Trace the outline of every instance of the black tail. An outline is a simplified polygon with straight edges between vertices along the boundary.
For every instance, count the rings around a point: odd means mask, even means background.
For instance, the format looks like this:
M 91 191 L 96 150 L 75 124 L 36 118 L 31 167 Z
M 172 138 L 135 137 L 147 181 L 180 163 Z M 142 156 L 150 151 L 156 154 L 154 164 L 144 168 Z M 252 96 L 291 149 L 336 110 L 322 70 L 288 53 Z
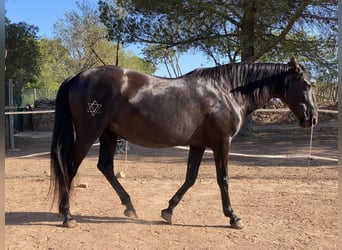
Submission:
M 69 197 L 70 190 L 69 177 L 68 171 L 67 167 L 71 165 L 69 161 L 72 148 L 74 144 L 74 135 L 72 119 L 69 104 L 68 96 L 69 90 L 71 83 L 71 77 L 63 82 L 58 91 L 56 99 L 55 108 L 55 117 L 54 126 L 51 149 L 50 160 L 51 174 L 50 191 L 53 191 L 53 201 L 54 203 L 57 194 L 59 203 L 63 197 Z

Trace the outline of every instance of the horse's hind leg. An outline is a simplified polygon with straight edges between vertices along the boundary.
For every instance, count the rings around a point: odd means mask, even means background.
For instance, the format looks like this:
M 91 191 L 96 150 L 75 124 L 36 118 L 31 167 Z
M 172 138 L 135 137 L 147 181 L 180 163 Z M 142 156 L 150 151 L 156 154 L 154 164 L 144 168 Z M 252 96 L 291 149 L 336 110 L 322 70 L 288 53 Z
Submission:
M 70 214 L 69 195 L 72 181 L 75 176 L 80 165 L 82 161 L 88 152 L 93 143 L 93 141 L 89 141 L 89 140 L 84 141 L 79 139 L 76 139 L 75 143 L 72 150 L 71 156 L 72 156 L 67 168 L 69 178 L 68 183 L 68 187 L 67 187 L 69 191 L 68 194 L 61 198 L 61 200 L 59 206 L 59 212 L 63 214 L 65 218 L 63 224 L 63 226 L 68 227 L 75 227 L 77 224 L 75 220 Z
M 190 145 L 190 149 L 188 159 L 186 178 L 184 183 L 170 200 L 169 205 L 167 209 L 162 210 L 161 215 L 162 218 L 166 220 L 169 224 L 172 224 L 172 216 L 173 210 L 178 204 L 188 189 L 194 184 L 197 177 L 200 164 L 200 163 L 202 159 L 205 148 L 198 148 L 191 146 Z
M 129 195 L 122 186 L 117 179 L 114 173 L 114 169 L 113 160 L 116 146 L 117 142 L 117 136 L 111 132 L 106 130 L 100 137 L 100 147 L 99 158 L 97 167 L 100 170 L 110 183 L 119 196 L 122 204 L 126 206 L 126 210 L 125 210 L 124 214 L 129 217 L 133 217 L 133 216 L 137 218 L 136 212 L 133 206 Z

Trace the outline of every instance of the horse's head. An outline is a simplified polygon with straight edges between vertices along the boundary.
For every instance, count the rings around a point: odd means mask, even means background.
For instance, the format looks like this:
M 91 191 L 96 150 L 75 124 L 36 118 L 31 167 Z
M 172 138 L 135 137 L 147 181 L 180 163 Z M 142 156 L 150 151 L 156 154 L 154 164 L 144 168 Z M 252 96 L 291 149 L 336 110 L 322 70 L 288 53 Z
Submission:
M 287 104 L 292 112 L 296 115 L 300 122 L 300 126 L 305 128 L 312 127 L 316 125 L 318 121 L 318 112 L 316 103 L 314 95 L 312 91 L 312 84 L 311 86 L 308 73 L 303 66 L 300 65 L 292 58 L 289 63 L 290 69 L 290 74 L 288 80 L 288 84 L 285 85 L 285 93 L 282 101 Z

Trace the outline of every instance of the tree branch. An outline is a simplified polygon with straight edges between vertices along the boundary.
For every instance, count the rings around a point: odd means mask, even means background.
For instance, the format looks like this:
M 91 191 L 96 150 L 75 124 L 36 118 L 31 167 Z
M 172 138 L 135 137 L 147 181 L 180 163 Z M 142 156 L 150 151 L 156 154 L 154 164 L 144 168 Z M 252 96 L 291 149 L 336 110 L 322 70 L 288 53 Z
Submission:
M 91 48 L 92 53 L 93 53 L 100 62 L 104 65 L 106 65 L 106 64 L 99 56 L 95 51 L 94 48 Z
M 306 0 L 302 2 L 302 3 L 297 9 L 295 13 L 291 16 L 287 25 L 283 30 L 278 37 L 277 37 L 272 41 L 268 43 L 261 49 L 251 57 L 250 58 L 249 57 L 247 61 L 254 62 L 264 54 L 266 53 L 276 46 L 281 40 L 285 38 L 285 37 L 291 29 L 295 23 L 304 11 L 307 6 L 309 5 L 310 1 L 311 0 Z
M 134 42 L 140 42 L 148 44 L 157 44 L 162 46 L 162 45 L 166 46 L 163 48 L 167 49 L 176 46 L 191 44 L 192 45 L 196 42 L 197 42 L 210 39 L 215 39 L 223 37 L 227 37 L 232 36 L 230 37 L 234 37 L 237 35 L 234 33 L 229 35 L 217 34 L 209 36 L 196 36 L 190 37 L 186 39 L 178 41 L 169 41 L 155 40 L 143 38 L 138 36 L 134 36 Z

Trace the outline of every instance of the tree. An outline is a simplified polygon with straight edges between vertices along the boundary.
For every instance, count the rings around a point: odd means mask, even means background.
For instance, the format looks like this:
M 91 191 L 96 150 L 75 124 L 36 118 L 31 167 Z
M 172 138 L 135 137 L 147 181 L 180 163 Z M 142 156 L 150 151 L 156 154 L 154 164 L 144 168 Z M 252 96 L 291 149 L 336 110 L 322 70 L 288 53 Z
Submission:
M 296 44 L 296 54 L 301 55 L 301 51 L 308 52 L 313 44 L 304 42 L 314 39 L 319 42 L 329 37 L 337 37 L 337 0 L 324 1 L 320 0 L 283 0 L 277 1 L 255 0 L 225 1 L 197 1 L 193 0 L 181 1 L 133 0 L 121 1 L 106 0 L 98 2 L 101 13 L 101 19 L 111 35 L 116 33 L 120 24 L 121 42 L 136 42 L 159 45 L 159 49 L 174 48 L 185 50 L 192 49 L 202 51 L 217 64 L 238 61 L 256 61 L 266 54 L 274 52 L 280 47 Z M 321 57 L 307 54 L 305 56 L 311 56 L 310 61 L 321 63 Z M 123 8 L 126 16 L 118 18 L 119 13 Z M 292 39 L 296 37 L 301 37 L 300 41 Z M 293 38 L 288 40 L 289 36 Z
M 181 53 L 180 51 L 173 48 L 163 49 L 164 50 L 158 49 L 158 45 L 153 46 L 151 45 L 142 50 L 148 60 L 152 62 L 156 65 L 160 64 L 164 64 L 170 77 L 178 77 L 182 75 L 182 73 L 181 69 L 179 65 L 179 60 Z
M 7 50 L 6 65 L 6 70 L 5 74 L 6 82 L 8 79 L 12 79 L 17 89 L 21 90 L 22 88 L 30 83 L 35 83 L 40 71 L 39 64 L 39 60 L 40 56 L 38 43 L 37 38 L 38 27 L 31 25 L 24 22 L 15 23 L 11 23 L 7 17 L 5 23 L 5 44 Z
M 135 70 L 146 73 L 147 74 L 153 74 L 156 70 L 156 66 L 155 68 L 154 64 L 147 60 L 145 60 L 136 56 L 133 52 L 126 52 L 120 49 L 119 54 L 119 58 L 121 58 L 119 62 L 119 66 Z M 112 51 L 111 55 L 113 55 L 113 49 Z M 113 61 L 113 59 L 115 57 L 111 57 Z
M 70 67 L 75 74 L 83 70 L 105 63 L 101 57 L 96 53 L 97 46 L 105 37 L 104 28 L 99 24 L 96 12 L 86 1 L 81 2 L 76 2 L 79 12 L 75 11 L 76 10 L 67 11 L 64 18 L 57 21 L 54 25 L 54 35 L 56 39 L 60 39 L 63 45 L 67 50 L 72 61 Z
M 118 46 L 112 42 L 108 41 L 106 27 L 100 22 L 99 15 L 96 9 L 91 6 L 87 1 L 77 2 L 78 12 L 74 10 L 66 12 L 64 19 L 60 19 L 54 26 L 55 38 L 60 40 L 68 52 L 71 59 L 70 67 L 74 74 L 84 70 L 93 67 L 108 64 L 114 64 L 145 72 L 150 74 L 155 71 L 155 67 L 150 63 L 134 56 L 130 53 L 126 53 L 122 50 L 118 49 Z M 117 57 L 121 57 L 121 61 L 118 61 Z
M 62 44 L 60 39 L 50 39 L 44 38 L 39 41 L 40 56 L 40 66 L 41 70 L 39 75 L 35 84 L 31 84 L 30 88 L 44 88 L 46 89 L 57 90 L 61 83 L 67 78 L 74 73 L 70 70 L 70 65 L 72 65 L 72 60 L 69 56 L 68 52 Z

